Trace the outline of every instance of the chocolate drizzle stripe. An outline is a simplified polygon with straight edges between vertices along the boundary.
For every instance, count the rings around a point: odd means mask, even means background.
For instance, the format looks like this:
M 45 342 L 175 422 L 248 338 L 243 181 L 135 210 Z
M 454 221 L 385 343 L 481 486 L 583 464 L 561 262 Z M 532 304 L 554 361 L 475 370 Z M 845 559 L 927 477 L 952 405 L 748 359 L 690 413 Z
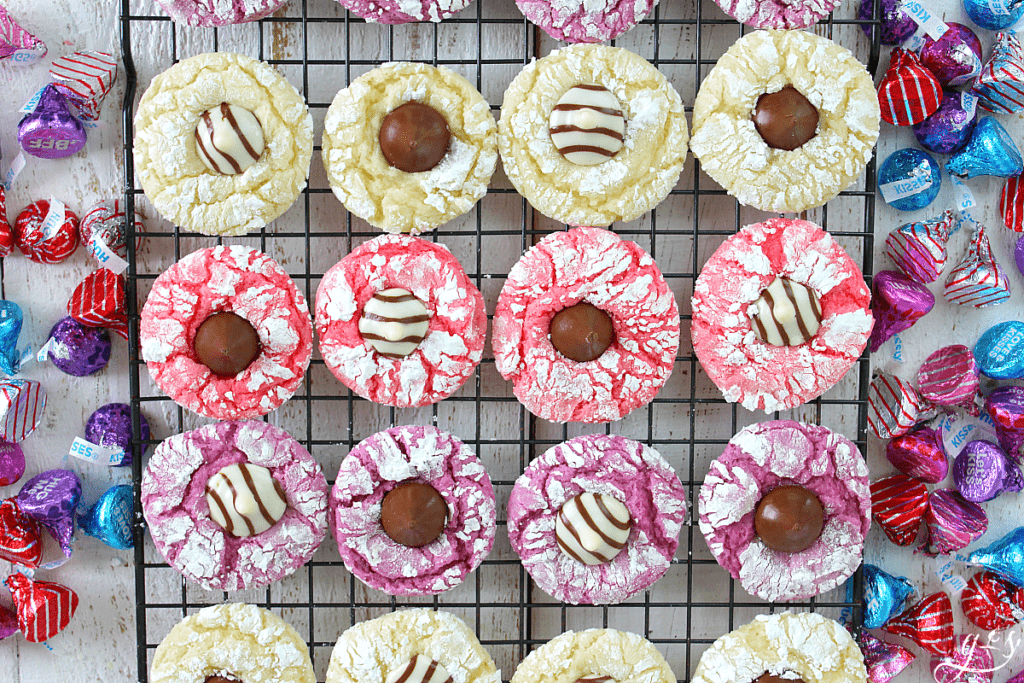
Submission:
M 394 340 L 383 337 L 374 333 L 366 332 L 362 333 L 362 337 L 367 340 L 380 341 L 397 344 L 404 343 L 413 343 L 418 344 L 425 338 L 421 335 L 410 335 L 400 339 Z
M 231 111 L 230 105 L 223 103 L 220 106 L 222 116 L 230 123 L 236 135 L 246 151 L 253 160 L 258 159 L 260 155 L 255 152 L 246 136 L 244 134 Z
M 241 167 L 233 157 L 218 148 L 214 142 L 212 133 L 214 129 L 214 124 L 208 110 L 202 114 L 202 119 L 210 133 L 209 140 L 210 147 L 214 151 L 230 165 L 236 174 L 241 171 Z M 202 134 L 197 131 L 197 139 L 200 143 L 201 149 L 208 160 L 220 173 L 224 173 L 220 166 L 210 153 L 205 144 L 202 143 Z
M 223 173 L 220 166 L 210 154 L 203 141 L 203 134 L 197 129 L 195 136 L 196 141 L 199 147 L 199 150 L 202 155 L 219 173 Z M 202 116 L 203 120 L 209 125 L 209 120 L 208 113 L 204 113 Z
M 228 512 L 227 508 L 224 502 L 213 488 L 207 486 L 206 492 L 208 496 L 212 497 L 216 503 L 226 524 L 226 528 L 225 529 L 228 533 L 233 535 L 235 527 L 232 517 Z
M 413 300 L 418 298 L 411 294 L 393 295 L 388 295 L 380 292 L 374 295 L 374 298 L 384 302 L 393 303 L 399 303 Z
M 264 502 L 259 494 L 258 488 L 253 480 L 247 464 L 241 462 L 239 469 L 245 482 L 259 509 L 260 513 L 266 522 L 272 525 L 275 521 L 267 509 Z
M 586 564 L 585 560 L 564 540 L 562 536 L 556 533 L 556 541 L 560 548 L 573 559 L 582 564 Z M 561 517 L 561 511 L 559 514 L 562 519 L 563 527 L 577 543 L 581 549 L 582 547 L 579 535 L 573 525 L 565 517 Z
M 623 117 L 622 111 L 617 109 L 612 108 L 600 107 L 587 104 L 564 103 L 553 106 L 553 111 L 569 111 L 590 110 L 614 117 Z
M 248 530 L 249 535 L 253 535 L 255 531 L 255 527 L 252 522 L 247 516 L 238 513 L 233 502 L 232 507 L 238 516 L 245 524 Z M 231 493 L 232 501 L 237 501 L 238 493 L 231 478 L 226 476 L 224 478 L 228 488 Z
M 417 665 L 418 659 L 418 654 L 410 660 L 400 676 L 394 683 L 405 683 L 413 673 Z
M 594 84 L 578 84 L 573 87 L 579 89 L 592 91 L 601 92 L 609 90 L 603 86 Z
M 426 322 L 430 320 L 430 315 L 418 315 L 399 317 L 384 316 L 370 311 L 364 313 L 364 318 L 370 320 L 381 322 L 390 322 L 407 323 Z
M 604 543 L 615 549 L 619 549 L 623 547 L 625 543 L 620 543 L 608 536 L 603 529 L 599 519 L 595 519 L 591 514 L 591 512 L 585 504 L 578 504 L 577 507 L 582 518 L 589 528 L 599 536 Z M 598 556 L 597 552 L 592 554 Z
M 550 128 L 550 134 L 553 136 L 558 134 L 575 132 L 604 135 L 620 141 L 624 141 L 624 136 L 617 131 L 605 127 L 585 128 L 569 124 L 554 126 Z
M 570 154 L 581 152 L 587 152 L 599 154 L 605 156 L 611 157 L 615 156 L 616 152 L 612 152 L 603 148 L 589 145 L 573 145 L 559 148 L 559 152 L 564 156 L 568 156 Z
M 612 525 L 620 530 L 627 531 L 631 529 L 631 522 L 628 518 L 625 522 L 620 522 L 607 507 L 604 502 L 603 497 L 595 497 L 595 501 L 600 511 L 604 516 Z M 620 548 L 626 544 L 625 543 L 616 546 Z
M 802 339 L 807 339 L 811 336 L 802 312 L 802 308 L 798 294 L 794 289 L 791 281 L 787 279 L 783 279 L 783 287 L 789 300 L 793 303 L 796 309 L 795 321 L 801 334 Z

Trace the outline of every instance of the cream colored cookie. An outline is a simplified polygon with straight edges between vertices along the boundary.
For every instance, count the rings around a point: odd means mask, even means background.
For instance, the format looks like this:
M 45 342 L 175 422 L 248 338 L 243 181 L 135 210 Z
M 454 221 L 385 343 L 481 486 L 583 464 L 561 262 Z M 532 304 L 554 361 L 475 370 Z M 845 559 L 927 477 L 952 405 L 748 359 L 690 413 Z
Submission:
M 769 212 L 798 212 L 823 204 L 851 184 L 863 172 L 879 134 L 880 110 L 871 76 L 848 50 L 825 38 L 802 31 L 759 31 L 745 35 L 728 49 L 702 83 L 695 102 L 691 148 L 706 173 L 742 203 Z M 788 84 L 794 86 L 819 112 L 817 135 L 793 151 L 772 148 L 759 136 L 751 116 L 761 94 L 778 92 Z
M 392 613 L 355 625 L 341 634 L 333 651 L 326 677 L 326 683 L 383 683 L 406 666 L 413 657 L 421 655 L 432 660 L 442 667 L 455 683 L 500 683 L 500 673 L 490 656 L 481 645 L 470 628 L 460 619 L 451 613 L 426 609 L 411 609 Z
M 315 683 L 316 679 L 306 644 L 291 626 L 271 612 L 255 606 L 241 603 L 231 603 L 205 608 L 178 623 L 156 649 L 149 678 L 152 683 L 204 683 L 208 677 L 217 675 L 247 683 Z
M 688 135 L 683 106 L 677 92 L 657 69 L 641 57 L 623 48 L 578 44 L 557 51 L 526 66 L 505 91 L 499 124 L 499 147 L 505 171 L 516 189 L 539 211 L 556 220 L 578 226 L 606 226 L 613 222 L 634 220 L 661 202 L 675 185 L 685 161 Z M 578 84 L 603 86 L 617 97 L 625 122 L 623 148 L 605 162 L 591 166 L 572 163 L 557 150 L 549 131 L 549 114 L 566 92 Z
M 383 65 L 361 76 L 336 95 L 326 115 L 323 142 L 323 159 L 333 192 L 351 213 L 388 232 L 418 233 L 432 229 L 469 211 L 485 193 L 497 161 L 496 125 L 487 102 L 465 78 L 445 67 L 400 62 Z M 411 100 L 428 105 L 445 117 L 451 137 L 448 151 L 437 165 L 426 171 L 406 172 L 390 165 L 381 150 L 379 135 L 384 116 Z
M 568 631 L 554 638 L 529 654 L 518 667 L 510 683 L 574 683 L 582 678 L 611 677 L 610 683 L 676 683 L 676 677 L 662 655 L 649 641 L 637 634 L 609 629 L 592 629 L 579 632 Z
M 312 151 L 312 120 L 305 103 L 294 87 L 269 65 L 246 56 L 232 53 L 208 53 L 186 59 L 154 78 L 140 102 L 135 119 L 134 155 L 140 184 L 161 215 L 186 230 L 212 235 L 239 235 L 259 229 L 285 212 L 294 202 L 306 184 Z M 252 111 L 261 126 L 265 147 L 255 163 L 241 173 L 226 176 L 211 170 L 201 160 L 194 135 L 203 114 L 225 102 Z
M 853 638 L 839 623 L 815 613 L 784 613 L 776 615 L 760 615 L 751 622 L 721 637 L 703 654 L 690 683 L 750 683 L 766 672 L 799 683 L 866 683 L 867 674 L 862 654 Z

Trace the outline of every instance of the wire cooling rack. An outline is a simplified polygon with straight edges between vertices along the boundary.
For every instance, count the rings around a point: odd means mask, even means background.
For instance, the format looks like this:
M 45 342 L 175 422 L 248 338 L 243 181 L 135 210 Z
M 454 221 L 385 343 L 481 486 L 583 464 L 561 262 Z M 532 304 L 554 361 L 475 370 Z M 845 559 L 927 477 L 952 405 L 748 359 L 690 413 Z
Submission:
M 657 448 L 675 468 L 689 493 L 691 512 L 708 465 L 736 430 L 766 418 L 725 403 L 694 357 L 687 332 L 693 281 L 714 249 L 738 228 L 768 215 L 740 206 L 702 172 L 691 156 L 675 189 L 660 207 L 637 221 L 612 226 L 617 233 L 640 244 L 655 257 L 676 296 L 684 321 L 682 342 L 671 379 L 655 401 L 608 426 L 554 425 L 529 415 L 497 373 L 489 349 L 474 376 L 453 397 L 428 408 L 398 410 L 369 403 L 353 395 L 329 373 L 317 352 L 295 398 L 265 419 L 288 430 L 312 452 L 331 481 L 344 455 L 363 438 L 390 425 L 432 423 L 458 436 L 479 454 L 492 477 L 498 501 L 499 527 L 494 551 L 463 585 L 435 598 L 397 599 L 367 588 L 347 574 L 330 536 L 310 562 L 291 577 L 258 591 L 210 593 L 187 583 L 163 562 L 145 533 L 138 501 L 143 452 L 164 437 L 208 422 L 177 407 L 152 383 L 138 352 L 138 312 L 155 277 L 183 254 L 222 242 L 245 244 L 264 250 L 284 265 L 311 303 L 322 273 L 358 244 L 380 233 L 349 215 L 331 194 L 316 144 L 307 188 L 287 214 L 257 234 L 224 240 L 185 233 L 159 218 L 135 183 L 131 139 L 135 104 L 152 77 L 184 57 L 216 50 L 240 51 L 276 65 L 308 101 L 319 141 L 325 112 L 337 90 L 383 61 L 407 60 L 446 65 L 467 77 L 498 112 L 504 89 L 524 64 L 558 46 L 523 18 L 511 0 L 478 0 L 446 22 L 392 27 L 362 22 L 331 0 L 293 0 L 270 19 L 220 30 L 176 26 L 149 0 L 121 0 L 122 50 L 128 85 L 123 108 L 126 204 L 139 207 L 147 217 L 146 241 L 129 253 L 130 383 L 136 435 L 141 414 L 154 425 L 154 439 L 135 442 L 137 640 L 139 681 L 146 681 L 154 649 L 177 621 L 207 605 L 241 600 L 267 607 L 294 625 L 309 645 L 318 679 L 323 681 L 333 645 L 341 631 L 355 623 L 411 604 L 452 610 L 467 621 L 500 666 L 506 681 L 527 652 L 567 629 L 610 627 L 642 633 L 659 647 L 681 681 L 689 679 L 701 655 L 714 639 L 760 614 L 786 609 L 819 611 L 854 626 L 860 622 L 860 575 L 834 591 L 807 602 L 773 605 L 751 597 L 716 564 L 694 522 L 683 528 L 678 553 L 667 575 L 646 592 L 617 606 L 567 607 L 535 588 L 508 544 L 503 512 L 513 482 L 533 456 L 570 437 L 602 430 L 636 439 Z M 471 213 L 425 236 L 449 247 L 481 290 L 492 313 L 506 274 L 525 249 L 549 231 L 565 228 L 533 211 L 498 170 L 487 195 Z M 663 0 L 648 19 L 616 41 L 654 63 L 680 92 L 689 113 L 701 80 L 729 45 L 748 29 L 727 18 L 710 0 Z M 873 247 L 875 162 L 852 188 L 805 217 L 826 227 L 871 277 Z M 849 436 L 865 451 L 868 362 L 865 356 L 837 386 L 816 401 L 781 416 L 825 425 Z M 813 29 L 849 48 L 874 72 L 879 54 L 878 19 L 859 21 L 852 1 Z

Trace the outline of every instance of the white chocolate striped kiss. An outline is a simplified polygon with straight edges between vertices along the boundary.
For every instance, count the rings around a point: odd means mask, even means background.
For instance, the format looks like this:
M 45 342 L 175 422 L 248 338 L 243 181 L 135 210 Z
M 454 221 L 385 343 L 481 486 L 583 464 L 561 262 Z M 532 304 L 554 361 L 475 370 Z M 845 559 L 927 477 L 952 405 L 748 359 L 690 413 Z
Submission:
M 615 683 L 615 679 L 613 677 L 604 675 L 589 675 L 577 679 L 575 683 Z
M 802 344 L 813 338 L 819 330 L 822 318 L 822 311 L 817 293 L 813 289 L 789 279 L 780 277 L 775 279 L 761 294 L 748 310 L 754 332 L 762 341 L 775 346 L 794 346 Z
M 422 302 L 407 290 L 399 288 L 391 288 L 376 293 L 365 305 L 358 326 L 360 334 L 379 353 L 389 358 L 403 358 L 412 353 L 423 340 L 429 329 L 430 313 Z
M 562 551 L 570 557 L 586 565 L 604 564 L 615 558 L 626 544 L 632 525 L 631 515 L 624 504 L 612 496 L 587 492 L 574 497 L 561 506 L 556 521 L 556 540 Z
M 386 678 L 384 683 L 453 683 L 453 679 L 442 665 L 436 661 L 418 653 L 402 666 L 390 672 Z
M 195 131 L 196 148 L 200 159 L 211 171 L 224 175 L 240 174 L 253 165 L 261 156 L 265 148 L 263 131 L 260 123 L 252 112 L 239 106 L 226 103 L 222 104 L 203 113 Z
M 287 503 L 283 490 L 267 468 L 246 463 L 227 465 L 208 479 L 206 486 L 206 496 L 211 518 L 229 534 L 236 537 L 247 537 L 261 533 L 272 527 L 285 514 Z
M 605 88 L 597 85 L 577 85 L 570 89 L 560 98 L 550 115 L 549 130 L 554 146 L 569 161 L 575 164 L 591 166 L 599 164 L 614 156 L 623 146 L 625 127 L 625 120 L 617 97 Z

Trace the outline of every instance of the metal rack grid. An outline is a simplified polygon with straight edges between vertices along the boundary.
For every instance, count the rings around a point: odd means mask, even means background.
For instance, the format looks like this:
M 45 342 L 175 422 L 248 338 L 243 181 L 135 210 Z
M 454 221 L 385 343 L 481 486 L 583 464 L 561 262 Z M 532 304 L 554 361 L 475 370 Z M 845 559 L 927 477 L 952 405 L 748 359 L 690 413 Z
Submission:
M 402 606 L 419 605 L 451 610 L 466 619 L 508 678 L 528 651 L 568 628 L 611 627 L 640 632 L 658 645 L 681 681 L 688 680 L 704 649 L 719 636 L 762 613 L 787 609 L 820 611 L 855 626 L 860 622 L 860 573 L 837 590 L 808 601 L 775 605 L 750 597 L 711 557 L 692 513 L 707 466 L 737 430 L 765 418 L 726 403 L 699 367 L 686 333 L 692 282 L 716 246 L 742 226 L 768 216 L 739 205 L 700 171 L 691 154 L 676 189 L 660 207 L 637 221 L 612 227 L 620 236 L 639 242 L 659 263 L 678 300 L 685 325 L 673 376 L 653 403 L 608 426 L 554 425 L 529 415 L 497 374 L 490 351 L 466 386 L 446 401 L 423 409 L 396 410 L 358 399 L 330 375 L 316 351 L 303 385 L 290 402 L 267 418 L 291 432 L 323 466 L 330 483 L 342 457 L 363 437 L 391 425 L 430 422 L 457 435 L 482 456 L 498 497 L 499 529 L 494 551 L 461 587 L 430 599 L 397 599 L 367 588 L 348 575 L 329 536 L 312 560 L 293 576 L 261 590 L 210 594 L 188 584 L 163 562 L 146 535 L 139 500 L 143 452 L 160 440 L 134 441 L 138 680 L 146 681 L 154 649 L 173 624 L 204 606 L 230 600 L 253 602 L 283 615 L 308 642 L 319 681 L 323 679 L 333 645 L 341 629 Z M 496 117 L 503 90 L 523 64 L 557 46 L 520 15 L 510 0 L 477 0 L 456 17 L 442 23 L 391 27 L 365 23 L 328 0 L 293 0 L 273 17 L 231 29 L 193 29 L 175 25 L 148 0 L 121 0 L 122 51 L 128 82 L 123 108 L 126 212 L 148 203 L 135 181 L 131 140 L 135 106 L 150 77 L 191 54 L 221 49 L 245 51 L 280 68 L 308 101 L 319 139 L 323 116 L 335 92 L 360 74 L 385 61 L 409 60 L 449 66 L 467 76 L 491 103 Z M 533 586 L 504 535 L 504 505 L 516 477 L 533 456 L 568 437 L 602 430 L 635 438 L 658 449 L 672 463 L 690 494 L 691 516 L 669 573 L 648 591 L 618 606 L 576 607 L 558 603 Z M 153 280 L 166 266 L 195 249 L 225 242 L 256 246 L 280 260 L 311 303 L 321 274 L 354 246 L 380 233 L 347 213 L 331 194 L 316 144 L 307 188 L 287 214 L 260 232 L 243 238 L 218 239 L 181 232 L 149 210 L 145 245 L 129 252 L 130 388 L 135 434 L 143 413 L 170 435 L 208 422 L 178 408 L 152 384 L 139 354 L 138 313 Z M 425 237 L 448 245 L 484 294 L 491 313 L 507 271 L 525 249 L 549 231 L 565 228 L 534 212 L 499 172 L 477 209 Z M 688 115 L 699 84 L 718 57 L 746 28 L 723 16 L 711 0 L 665 0 L 645 22 L 613 43 L 640 53 L 664 72 L 682 96 Z M 875 161 L 857 183 L 825 206 L 804 216 L 826 227 L 861 265 L 868 281 L 872 273 Z M 870 371 L 866 355 L 836 387 L 823 397 L 784 415 L 840 430 L 866 450 L 866 398 Z M 849 3 L 813 30 L 848 46 L 874 72 L 879 54 L 878 19 L 856 20 L 856 3 Z

